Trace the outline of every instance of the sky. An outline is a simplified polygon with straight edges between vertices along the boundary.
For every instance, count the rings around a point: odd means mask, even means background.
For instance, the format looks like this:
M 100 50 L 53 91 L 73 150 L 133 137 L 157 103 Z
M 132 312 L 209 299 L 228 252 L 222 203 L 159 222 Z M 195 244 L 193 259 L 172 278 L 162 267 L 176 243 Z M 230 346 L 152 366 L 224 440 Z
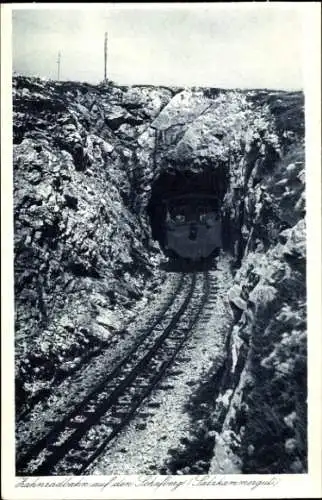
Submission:
M 302 72 L 302 28 L 301 17 L 293 2 L 280 4 L 268 3 L 246 2 L 242 3 L 168 4 L 164 3 L 148 4 L 97 4 L 90 8 L 88 4 L 76 4 L 76 9 L 67 4 L 53 4 L 49 9 L 43 4 L 34 8 L 22 8 L 13 3 L 12 25 L 13 71 L 17 73 L 57 79 L 57 54 L 61 51 L 60 80 L 73 80 L 97 83 L 104 79 L 104 33 L 108 31 L 107 77 L 117 83 L 126 85 L 141 84 L 190 86 L 206 86 L 231 88 L 303 89 Z

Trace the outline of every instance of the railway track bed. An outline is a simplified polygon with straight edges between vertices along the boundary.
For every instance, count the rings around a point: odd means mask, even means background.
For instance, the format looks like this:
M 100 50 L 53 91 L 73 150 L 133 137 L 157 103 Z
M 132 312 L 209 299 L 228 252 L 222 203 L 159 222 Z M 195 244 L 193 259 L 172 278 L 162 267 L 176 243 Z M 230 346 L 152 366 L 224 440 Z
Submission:
M 231 319 L 228 305 L 226 300 L 227 290 L 230 286 L 232 280 L 225 261 L 221 270 L 210 272 L 210 278 L 212 282 L 212 294 L 194 328 L 194 332 L 179 352 L 173 364 L 167 369 L 161 382 L 150 394 L 146 400 L 142 409 L 137 412 L 124 431 L 107 446 L 103 454 L 95 460 L 86 470 L 86 474 L 95 475 L 126 474 L 172 474 L 166 464 L 172 459 L 172 452 L 179 453 L 186 447 L 183 443 L 188 442 L 202 424 L 198 419 L 193 420 L 187 411 L 187 403 L 190 397 L 194 394 L 203 378 L 210 368 L 216 372 L 221 368 L 225 358 L 225 342 Z
M 18 455 L 49 432 L 54 423 L 61 421 L 63 416 L 84 400 L 101 379 L 102 381 L 107 373 L 113 370 L 117 365 L 138 342 L 138 333 L 147 331 L 149 328 L 172 302 L 177 293 L 179 284 L 177 275 L 170 275 L 164 284 L 161 296 L 157 295 L 143 307 L 144 314 L 142 314 L 142 306 L 138 311 L 134 322 L 127 327 L 123 335 L 118 335 L 114 343 L 114 337 L 110 346 L 101 350 L 101 352 L 70 377 L 68 377 L 59 384 L 54 393 L 44 400 L 36 404 L 30 412 L 26 414 L 16 422 L 16 443 Z
M 147 330 L 142 331 L 137 337 L 137 343 L 131 347 L 123 358 L 91 392 L 59 421 L 52 426 L 49 432 L 43 431 L 33 445 L 20 454 L 17 464 L 17 473 L 21 475 L 69 475 L 105 473 L 115 473 L 115 471 L 101 470 L 107 456 L 118 448 L 123 456 L 127 455 L 128 447 L 124 445 L 119 448 L 119 443 L 126 434 L 133 432 L 146 434 L 155 415 L 161 415 L 164 404 L 163 397 L 164 393 L 176 395 L 175 387 L 180 379 L 185 375 L 196 348 L 195 343 L 202 345 L 202 324 L 205 326 L 210 318 L 214 300 L 223 300 L 213 294 L 214 284 L 218 277 L 214 271 L 212 276 L 205 272 L 184 275 L 179 279 L 174 295 Z M 218 343 L 225 341 L 223 331 Z M 149 472 L 153 474 L 153 464 L 149 464 Z M 185 384 L 185 392 L 190 387 Z M 167 440 L 159 436 L 165 442 Z

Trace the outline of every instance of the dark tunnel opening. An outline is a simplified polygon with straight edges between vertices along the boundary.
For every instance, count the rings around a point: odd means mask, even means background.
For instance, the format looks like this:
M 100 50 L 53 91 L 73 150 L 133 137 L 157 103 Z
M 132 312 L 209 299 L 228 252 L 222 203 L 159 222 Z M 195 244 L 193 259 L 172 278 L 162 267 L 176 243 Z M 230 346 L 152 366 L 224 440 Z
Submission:
M 152 232 L 153 239 L 158 241 L 165 254 L 169 256 L 168 246 L 169 226 L 169 215 L 175 214 L 178 220 L 183 202 L 185 207 L 184 220 L 175 225 L 176 236 L 181 239 L 181 246 L 201 247 L 193 252 L 199 252 L 202 256 L 202 247 L 214 245 L 210 240 L 212 234 L 214 234 L 214 229 L 207 231 L 203 228 L 202 221 L 212 210 L 217 213 L 217 221 L 220 217 L 220 246 L 225 248 L 229 232 L 229 220 L 221 212 L 222 202 L 229 185 L 229 173 L 227 166 L 223 164 L 215 169 L 208 169 L 197 173 L 190 170 L 173 170 L 162 173 L 153 183 L 151 195 L 147 210 Z M 206 214 L 194 213 L 200 210 L 200 204 L 202 204 Z M 187 258 L 190 252 L 185 249 Z M 205 249 L 205 255 L 210 252 Z M 197 259 L 196 254 L 192 257 Z M 208 210 L 204 207 L 208 205 Z

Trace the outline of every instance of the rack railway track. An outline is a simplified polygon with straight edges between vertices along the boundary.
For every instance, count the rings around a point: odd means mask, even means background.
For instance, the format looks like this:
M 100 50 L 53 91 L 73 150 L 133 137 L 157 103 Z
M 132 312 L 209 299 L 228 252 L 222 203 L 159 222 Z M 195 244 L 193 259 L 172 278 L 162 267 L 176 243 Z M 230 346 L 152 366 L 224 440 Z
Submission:
M 172 313 L 172 309 L 175 308 L 179 298 L 184 293 L 185 283 L 185 276 L 181 274 L 171 293 L 163 300 L 153 315 L 148 318 L 148 323 L 144 322 L 135 333 L 135 341 L 130 346 L 126 346 L 126 350 L 122 354 L 117 356 L 115 362 L 108 363 L 108 374 L 101 377 L 92 390 L 82 396 L 79 403 L 83 404 L 87 399 L 95 394 L 101 387 L 127 359 L 131 357 L 142 343 L 147 339 L 162 320 Z M 32 411 L 26 415 L 17 419 L 16 432 L 16 439 L 17 455 L 20 457 L 18 461 L 19 468 L 22 463 L 30 460 L 40 447 L 46 443 L 46 435 L 48 439 L 50 429 L 46 429 L 46 424 L 39 429 L 35 424 L 35 419 L 39 425 L 39 410 L 34 417 Z M 78 409 L 78 403 L 74 402 L 72 406 L 68 405 L 64 413 L 68 419 L 70 412 Z M 61 411 L 57 411 L 49 416 L 49 420 L 55 419 L 63 424 Z M 105 356 L 106 348 L 101 350 L 97 358 Z M 43 412 L 43 418 L 46 419 L 46 412 Z M 28 446 L 28 443 L 37 443 L 32 446 Z M 88 372 L 85 372 L 85 376 L 88 376 Z M 72 378 L 68 377 L 65 380 Z
M 28 451 L 18 458 L 17 467 L 17 475 L 78 475 L 86 473 L 86 469 L 104 450 L 132 418 L 145 399 L 157 385 L 173 362 L 181 348 L 192 334 L 193 328 L 201 316 L 211 291 L 209 275 L 207 271 L 203 273 L 184 275 L 180 278 L 176 291 L 177 300 L 171 300 L 154 322 L 139 338 L 137 342 L 112 372 L 107 375 L 91 392 L 88 396 L 52 428 L 50 432 L 37 441 Z M 184 284 L 188 280 L 188 287 Z

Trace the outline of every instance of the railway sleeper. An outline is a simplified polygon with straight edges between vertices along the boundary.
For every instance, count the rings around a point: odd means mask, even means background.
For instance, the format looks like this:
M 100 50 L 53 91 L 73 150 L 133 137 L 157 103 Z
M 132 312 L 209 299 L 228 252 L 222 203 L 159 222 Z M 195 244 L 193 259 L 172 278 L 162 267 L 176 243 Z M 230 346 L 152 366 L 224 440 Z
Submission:
M 112 417 L 117 419 L 121 419 L 122 422 L 126 417 L 127 417 L 129 412 L 128 410 L 126 411 L 119 409 L 117 411 L 116 409 L 114 413 L 113 411 Z
M 142 379 L 140 378 L 135 380 L 135 386 L 134 385 L 131 387 L 135 387 L 135 391 L 138 389 L 145 389 L 147 388 L 147 384 L 146 379 Z
M 105 392 L 103 392 L 97 396 L 96 401 L 98 403 L 100 403 L 107 399 L 108 395 L 107 392 L 103 391 Z M 110 385 L 108 388 L 111 389 Z
M 54 445 L 55 444 L 58 446 L 62 444 L 66 441 L 73 435 L 75 431 L 75 427 L 71 426 L 72 427 L 66 427 L 62 432 L 58 433 L 54 441 Z
M 172 376 L 177 376 L 183 374 L 184 372 L 183 370 L 175 369 L 170 370 L 172 369 L 169 370 L 169 375 Z
M 158 387 L 162 390 L 169 390 L 174 389 L 174 385 L 169 383 L 160 383 L 162 384 Z
M 80 461 L 79 456 L 64 456 L 64 461 L 56 466 L 55 469 L 56 474 L 62 473 L 66 473 L 66 469 L 68 472 L 70 476 L 72 472 L 77 472 L 81 470 L 83 465 Z
M 113 430 L 114 432 L 114 428 L 121 424 L 123 421 L 124 417 L 122 412 L 118 415 L 111 415 L 106 418 L 106 422 L 109 427 L 113 428 Z M 127 416 L 127 411 L 126 414 Z
M 86 407 L 83 411 L 82 415 L 86 415 L 85 416 L 89 414 L 92 415 L 94 413 L 96 413 L 98 405 L 91 404 L 90 406 Z
M 122 394 L 124 395 L 120 395 L 118 399 L 118 404 L 123 405 L 128 405 L 132 403 L 132 397 L 128 394 Z
M 188 357 L 180 355 L 178 355 L 175 361 L 175 364 L 179 363 L 183 363 L 188 362 L 192 359 Z
M 90 450 L 93 449 L 93 445 L 91 441 L 90 441 L 85 437 L 80 440 L 78 444 L 79 448 L 86 450 Z
M 69 424 L 73 426 L 74 427 L 78 427 L 84 423 L 85 421 L 86 423 L 87 417 L 84 415 L 75 415 L 77 416 L 73 417 L 69 420 Z
M 147 403 L 147 406 L 151 408 L 159 408 L 161 406 L 161 402 L 153 401 L 151 401 Z
M 149 418 L 153 416 L 153 413 L 144 411 L 143 410 L 139 410 L 137 413 L 137 417 L 144 419 L 145 419 Z
M 173 334 L 170 335 L 172 336 L 168 339 L 175 341 L 179 341 L 183 339 L 190 330 L 191 329 L 187 326 L 184 326 L 180 327 L 180 330 L 178 330 Z
M 163 358 L 163 362 L 166 362 L 167 358 L 168 358 L 173 355 L 176 349 L 176 345 L 169 345 L 171 346 L 166 345 L 164 346 L 163 347 L 163 353 L 162 351 Z

